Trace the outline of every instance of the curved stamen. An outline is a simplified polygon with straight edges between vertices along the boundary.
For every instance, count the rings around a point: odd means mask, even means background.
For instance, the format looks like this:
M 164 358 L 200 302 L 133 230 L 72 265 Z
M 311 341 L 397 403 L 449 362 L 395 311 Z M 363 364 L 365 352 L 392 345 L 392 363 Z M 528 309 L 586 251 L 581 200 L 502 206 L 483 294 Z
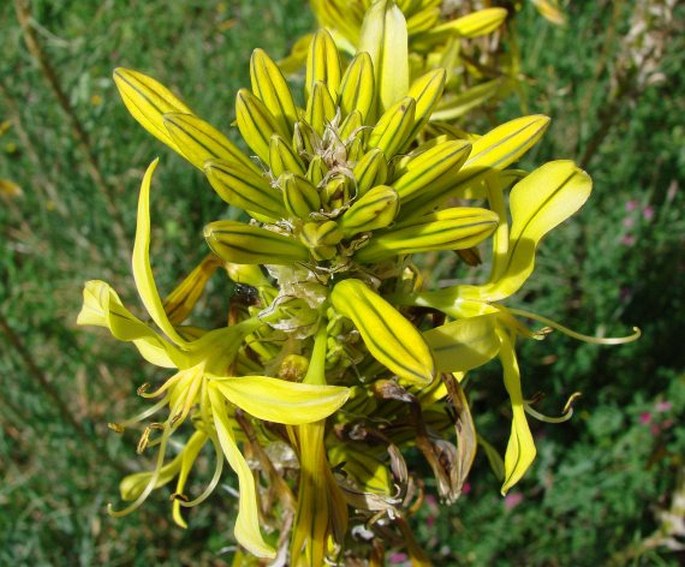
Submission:
M 134 417 L 124 421 L 110 424 L 110 428 L 118 433 L 122 432 L 127 427 L 139 423 L 158 412 L 161 409 L 168 404 L 169 399 L 166 395 L 164 398 Z
M 136 500 L 128 506 L 122 510 L 114 510 L 113 506 L 110 502 L 107 507 L 108 514 L 114 517 L 119 518 L 128 515 L 137 509 L 147 498 L 154 489 L 162 469 L 164 462 L 167 444 L 169 438 L 171 434 L 171 428 L 167 428 L 164 433 L 161 439 L 156 465 L 152 475 L 146 486 Z
M 531 401 L 524 400 L 524 411 L 532 417 L 540 421 L 548 423 L 562 423 L 569 420 L 572 416 L 574 412 L 573 405 L 578 398 L 583 395 L 579 392 L 574 392 L 568 399 L 564 407 L 560 416 L 555 417 L 547 416 L 533 409 L 531 404 L 538 400 L 529 400 Z
M 614 345 L 630 343 L 640 338 L 641 334 L 641 330 L 637 327 L 633 327 L 633 334 L 622 337 L 611 337 L 605 338 L 581 334 L 550 319 L 540 315 L 525 310 L 510 308 L 506 308 L 510 313 L 535 320 L 561 332 L 566 335 L 581 341 L 592 344 L 607 345 Z
M 211 439 L 216 455 L 216 462 L 214 474 L 204 491 L 196 498 L 190 501 L 186 501 L 180 500 L 179 503 L 182 507 L 186 507 L 188 508 L 196 506 L 200 504 L 208 498 L 214 491 L 220 480 L 223 469 L 223 456 L 217 440 L 214 435 L 209 439 Z

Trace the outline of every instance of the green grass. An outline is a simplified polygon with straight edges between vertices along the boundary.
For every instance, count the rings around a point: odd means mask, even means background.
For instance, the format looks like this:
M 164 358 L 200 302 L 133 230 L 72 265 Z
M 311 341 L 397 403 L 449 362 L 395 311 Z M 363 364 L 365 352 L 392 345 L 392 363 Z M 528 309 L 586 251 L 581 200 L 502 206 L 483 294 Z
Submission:
M 105 279 L 115 287 L 127 304 L 137 305 L 128 267 L 138 185 L 144 168 L 156 155 L 161 157 L 153 195 L 153 256 L 161 289 L 166 290 L 203 254 L 202 226 L 226 212 L 201 175 L 144 132 L 126 112 L 110 79 L 113 68 L 122 64 L 151 74 L 180 94 L 205 119 L 231 133 L 234 92 L 246 83 L 250 50 L 259 45 L 278 58 L 295 38 L 314 24 L 304 1 L 103 2 L 33 1 L 33 30 L 73 113 L 88 135 L 88 147 L 80 146 L 72 123 L 24 42 L 11 1 L 0 4 L 0 120 L 11 124 L 0 140 L 0 178 L 19 184 L 23 195 L 0 200 L 0 315 L 3 326 L 0 336 L 0 565 L 220 565 L 231 561 L 233 498 L 223 489 L 190 514 L 187 532 L 172 525 L 168 501 L 156 494 L 136 513 L 119 521 L 106 515 L 106 503 L 116 501 L 121 473 L 140 469 L 144 460 L 135 455 L 135 440 L 110 433 L 106 423 L 133 414 L 141 407 L 134 393 L 150 371 L 129 348 L 100 333 L 75 327 L 84 280 Z M 555 336 L 522 349 L 525 394 L 546 391 L 545 411 L 556 413 L 569 393 L 579 389 L 585 394 L 574 420 L 565 425 L 535 425 L 541 456 L 519 490 L 524 502 L 506 510 L 483 457 L 477 460 L 470 494 L 438 515 L 433 529 L 421 528 L 421 537 L 439 565 L 593 565 L 640 555 L 639 544 L 658 527 L 656 510 L 668 508 L 685 450 L 685 438 L 675 425 L 651 434 L 640 416 L 677 422 L 684 419 L 682 325 L 685 315 L 685 258 L 683 86 L 683 32 L 672 32 L 657 63 L 666 80 L 640 86 L 635 74 L 620 75 L 618 63 L 629 51 L 625 38 L 634 2 L 572 3 L 568 27 L 555 29 L 527 7 L 516 19 L 528 83 L 525 102 L 529 111 L 551 114 L 553 126 L 528 165 L 554 158 L 580 159 L 596 181 L 593 197 L 580 216 L 548 237 L 522 303 L 585 333 L 620 334 L 639 324 L 644 339 L 627 347 L 598 348 Z M 504 389 L 487 368 L 472 380 L 470 395 L 483 432 L 501 447 L 508 427 L 507 411 L 482 399 Z M 659 546 L 631 564 L 675 565 L 681 557 Z M 497 112 L 500 121 L 520 113 L 519 100 L 511 99 Z M 653 407 L 664 400 L 672 404 L 667 413 L 657 414 Z M 685 21 L 682 5 L 672 25 Z

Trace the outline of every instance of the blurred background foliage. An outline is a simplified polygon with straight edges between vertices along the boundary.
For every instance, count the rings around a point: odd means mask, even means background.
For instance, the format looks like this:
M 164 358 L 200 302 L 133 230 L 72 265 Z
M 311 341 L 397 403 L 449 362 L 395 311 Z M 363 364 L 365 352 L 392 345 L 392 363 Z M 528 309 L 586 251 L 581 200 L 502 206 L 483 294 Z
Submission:
M 173 526 L 165 499 L 153 496 L 135 515 L 116 521 L 105 513 L 106 502 L 116 502 L 120 475 L 143 467 L 133 440 L 108 431 L 106 423 L 141 409 L 134 393 L 149 371 L 126 345 L 74 327 L 85 279 L 108 279 L 127 303 L 136 301 L 129 266 L 138 184 L 144 168 L 157 154 L 162 157 L 154 206 L 153 256 L 160 288 L 167 290 L 204 254 L 201 226 L 226 212 L 201 175 L 147 135 L 127 114 L 112 84 L 111 71 L 119 65 L 140 69 L 177 91 L 204 118 L 230 132 L 234 92 L 247 82 L 249 53 L 258 45 L 276 57 L 285 55 L 296 37 L 312 29 L 313 17 L 304 1 L 159 1 L 19 0 L 0 3 L 0 386 L 0 565 L 219 565 L 231 563 L 233 500 L 228 486 L 190 514 L 188 531 Z M 535 272 L 517 306 L 547 315 L 585 334 L 622 335 L 638 324 L 645 334 L 639 342 L 615 348 L 586 345 L 556 334 L 521 349 L 525 394 L 546 393 L 539 409 L 554 415 L 573 391 L 584 392 L 571 421 L 561 425 L 534 423 L 540 455 L 520 487 L 503 499 L 484 455 L 477 458 L 468 491 L 453 507 L 441 508 L 429 494 L 415 521 L 422 541 L 437 565 L 677 565 L 683 563 L 685 478 L 685 350 L 681 345 L 685 307 L 685 129 L 682 118 L 685 111 L 685 6 L 672 0 L 599 0 L 595 2 L 563 2 L 567 25 L 557 27 L 539 16 L 532 3 L 498 2 L 512 9 L 508 29 L 522 56 L 521 88 L 499 106 L 474 111 L 459 125 L 481 131 L 525 112 L 551 115 L 552 128 L 523 166 L 555 158 L 576 159 L 596 182 L 592 199 L 574 220 L 550 235 L 542 247 Z M 470 378 L 468 391 L 480 431 L 500 450 L 509 432 L 506 396 L 495 369 L 485 368 Z M 499 395 L 503 404 L 493 412 L 492 399 Z

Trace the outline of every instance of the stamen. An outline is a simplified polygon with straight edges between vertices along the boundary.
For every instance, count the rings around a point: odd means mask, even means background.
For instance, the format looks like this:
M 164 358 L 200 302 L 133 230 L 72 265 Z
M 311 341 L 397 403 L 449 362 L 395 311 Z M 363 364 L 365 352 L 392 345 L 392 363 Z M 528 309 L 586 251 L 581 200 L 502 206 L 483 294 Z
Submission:
M 163 399 L 156 403 L 152 406 L 134 417 L 119 423 L 118 422 L 118 426 L 122 428 L 122 430 L 130 426 L 138 423 L 144 420 L 158 412 L 161 409 L 168 404 L 169 399 L 167 395 Z
M 605 338 L 586 335 L 576 332 L 548 318 L 525 310 L 511 308 L 507 308 L 510 313 L 535 320 L 544 324 L 553 329 L 561 332 L 566 335 L 581 341 L 592 344 L 607 345 L 615 345 L 633 342 L 640 338 L 641 334 L 641 330 L 637 327 L 633 327 L 633 334 L 622 337 L 611 337 Z
M 107 507 L 108 514 L 114 517 L 119 518 L 127 515 L 136 510 L 147 498 L 154 489 L 159 477 L 164 461 L 167 444 L 170 434 L 170 430 L 166 429 L 162 437 L 158 454 L 156 466 L 148 483 L 136 500 L 131 504 L 122 510 L 114 510 L 113 506 L 110 502 Z
M 184 507 L 190 508 L 198 505 L 205 501 L 214 491 L 220 480 L 223 469 L 223 455 L 216 439 L 212 438 L 212 443 L 214 447 L 216 455 L 216 462 L 214 474 L 204 491 L 195 499 L 188 501 L 180 501 L 179 504 Z
M 560 416 L 556 417 L 547 416 L 538 412 L 532 408 L 532 404 L 538 402 L 542 397 L 542 395 L 535 396 L 532 400 L 524 401 L 524 410 L 532 417 L 546 423 L 562 423 L 569 420 L 572 416 L 574 412 L 573 405 L 578 398 L 583 395 L 579 392 L 574 392 L 568 399 L 564 407 Z

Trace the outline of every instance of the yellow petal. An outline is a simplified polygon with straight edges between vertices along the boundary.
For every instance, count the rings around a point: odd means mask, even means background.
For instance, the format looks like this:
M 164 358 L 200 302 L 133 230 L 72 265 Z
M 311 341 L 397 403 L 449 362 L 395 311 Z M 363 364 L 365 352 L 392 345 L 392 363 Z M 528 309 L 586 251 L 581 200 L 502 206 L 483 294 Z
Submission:
M 510 296 L 519 290 L 533 271 L 537 246 L 546 234 L 577 211 L 585 202 L 591 193 L 592 182 L 589 176 L 571 161 L 561 160 L 547 163 L 534 171 L 516 184 L 512 189 L 510 197 L 512 224 L 509 236 L 509 246 L 506 255 L 497 255 L 493 270 L 492 283 L 472 290 L 465 296 L 493 301 L 499 300 Z
M 167 315 L 172 324 L 178 325 L 186 319 L 204 291 L 207 283 L 218 267 L 220 267 L 223 263 L 218 257 L 210 253 L 187 275 L 184 279 L 166 298 L 164 302 L 164 308 Z
M 294 425 L 309 423 L 324 419 L 341 407 L 349 396 L 349 389 L 344 387 L 316 385 L 289 382 L 281 379 L 263 376 L 246 376 L 242 377 L 214 378 L 210 386 L 217 390 L 229 401 L 246 412 L 260 419 L 273 422 Z
M 265 177 L 239 164 L 221 160 L 211 160 L 205 163 L 204 170 L 210 183 L 219 196 L 227 203 L 251 213 L 255 213 L 273 220 L 281 219 L 287 214 L 282 201 L 282 195 L 279 189 L 272 186 Z
M 390 256 L 410 254 L 432 251 L 465 249 L 474 246 L 489 236 L 496 228 L 499 220 L 497 215 L 488 209 L 472 207 L 455 207 L 419 217 L 412 221 L 400 222 L 386 231 L 375 234 L 368 245 L 360 249 L 354 257 L 360 262 L 367 263 L 379 261 Z
M 340 106 L 344 115 L 348 115 L 354 111 L 361 113 L 362 121 L 366 124 L 375 107 L 376 101 L 376 91 L 373 65 L 370 55 L 365 52 L 359 52 L 347 68 L 342 79 L 341 87 Z
M 438 370 L 442 372 L 466 372 L 474 368 L 481 366 L 497 355 L 500 347 L 500 342 L 495 330 L 495 317 L 490 315 L 457 320 L 423 333 L 423 336 L 431 350 L 435 359 Z
M 166 368 L 173 368 L 177 366 L 170 355 L 175 349 L 161 338 L 150 328 L 127 310 L 114 290 L 105 282 L 94 280 L 86 283 L 83 294 L 84 298 L 83 306 L 77 318 L 77 324 L 99 326 L 109 329 L 113 336 L 121 341 L 133 342 L 145 359 L 155 365 Z
M 512 422 L 511 431 L 504 459 L 504 480 L 501 491 L 503 495 L 521 479 L 536 457 L 536 450 L 533 438 L 525 414 L 523 397 L 521 387 L 520 373 L 513 343 L 506 331 L 502 330 L 498 333 L 501 341 L 500 358 L 504 371 L 504 382 L 512 404 Z
M 534 115 L 514 119 L 499 126 L 472 142 L 472 147 L 470 155 L 455 177 L 454 182 L 438 194 L 431 192 L 425 196 L 420 196 L 416 198 L 411 208 L 411 216 L 417 216 L 433 208 L 451 196 L 457 195 L 470 197 L 474 196 L 468 192 L 479 186 L 482 179 L 495 170 L 501 170 L 513 163 L 529 150 L 541 138 L 549 123 L 549 118 L 542 115 Z
M 239 543 L 255 556 L 272 559 L 275 555 L 275 550 L 264 541 L 259 528 L 260 521 L 257 500 L 257 493 L 253 474 L 247 462 L 237 446 L 232 426 L 227 415 L 224 399 L 219 392 L 210 387 L 209 395 L 214 423 L 221 448 L 227 461 L 238 477 L 240 496 L 237 516 L 234 530 L 234 534 Z
M 150 263 L 149 253 L 150 241 L 150 221 L 149 196 L 152 177 L 159 161 L 155 158 L 146 171 L 141 186 L 138 206 L 136 231 L 132 261 L 133 275 L 139 295 L 151 318 L 170 340 L 180 346 L 184 346 L 186 342 L 177 332 L 169 320 L 165 311 L 155 283 Z

